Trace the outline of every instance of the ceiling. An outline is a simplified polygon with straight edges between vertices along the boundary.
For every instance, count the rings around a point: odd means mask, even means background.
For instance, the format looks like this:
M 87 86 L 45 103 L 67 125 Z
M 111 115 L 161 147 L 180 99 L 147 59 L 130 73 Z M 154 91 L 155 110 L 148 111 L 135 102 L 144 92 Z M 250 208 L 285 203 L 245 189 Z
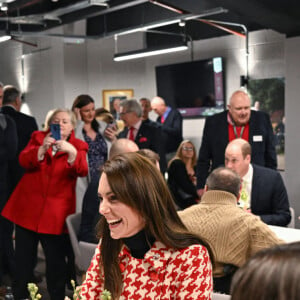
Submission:
M 147 32 L 147 42 L 152 45 L 177 37 L 181 34 L 185 34 L 189 39 L 196 40 L 211 38 L 229 34 L 244 34 L 245 30 L 252 31 L 262 29 L 271 29 L 290 37 L 300 35 L 300 0 L 238 0 L 166 0 L 162 1 L 148 0 L 134 0 L 130 1 L 118 0 L 60 0 L 56 1 L 48 0 L 0 0 L 2 8 L 7 6 L 7 11 L 0 11 L 0 36 L 8 31 L 14 36 L 25 40 L 29 36 L 36 36 L 55 35 L 55 27 L 76 22 L 82 20 L 86 20 L 86 33 L 81 37 L 97 39 L 111 36 L 130 30 L 139 30 L 147 26 L 156 33 Z M 160 24 L 166 21 L 174 24 L 163 26 Z M 174 34 L 157 34 L 158 31 L 168 32 Z M 179 20 L 184 26 L 179 26 Z

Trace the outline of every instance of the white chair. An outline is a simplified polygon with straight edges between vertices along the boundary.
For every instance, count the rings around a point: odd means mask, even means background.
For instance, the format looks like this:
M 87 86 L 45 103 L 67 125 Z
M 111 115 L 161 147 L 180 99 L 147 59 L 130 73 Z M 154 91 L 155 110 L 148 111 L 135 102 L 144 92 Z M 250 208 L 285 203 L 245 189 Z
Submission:
M 212 300 L 230 300 L 231 296 L 230 298 L 230 295 L 215 293 L 213 293 L 212 296 Z
M 290 223 L 286 226 L 290 228 L 295 228 L 295 212 L 293 208 L 291 207 L 290 206 L 291 219 Z
M 71 242 L 75 257 L 75 262 L 77 266 L 80 271 L 86 272 L 89 266 L 97 245 L 95 244 L 83 242 L 79 242 L 78 237 L 80 227 L 81 219 L 81 213 L 77 213 L 70 215 L 66 218 L 66 222 L 70 237 Z

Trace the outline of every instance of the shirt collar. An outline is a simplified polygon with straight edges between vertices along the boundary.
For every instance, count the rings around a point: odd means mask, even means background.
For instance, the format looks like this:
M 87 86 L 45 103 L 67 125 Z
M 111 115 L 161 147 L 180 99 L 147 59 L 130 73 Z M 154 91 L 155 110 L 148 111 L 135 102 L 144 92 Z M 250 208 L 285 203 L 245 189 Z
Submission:
M 2 106 L 5 107 L 10 107 L 14 109 L 16 111 L 17 111 L 15 107 L 13 105 L 9 104 L 6 104 Z
M 167 106 L 167 108 L 163 115 L 164 119 L 165 121 L 167 117 L 171 110 L 171 107 Z
M 253 172 L 253 168 L 252 164 L 249 164 L 249 167 L 247 172 L 243 177 L 242 179 L 244 179 L 242 180 L 248 183 L 251 183 L 252 182 Z
M 132 126 L 129 127 L 132 127 L 138 131 L 142 123 L 142 122 L 141 118 L 139 121 Z

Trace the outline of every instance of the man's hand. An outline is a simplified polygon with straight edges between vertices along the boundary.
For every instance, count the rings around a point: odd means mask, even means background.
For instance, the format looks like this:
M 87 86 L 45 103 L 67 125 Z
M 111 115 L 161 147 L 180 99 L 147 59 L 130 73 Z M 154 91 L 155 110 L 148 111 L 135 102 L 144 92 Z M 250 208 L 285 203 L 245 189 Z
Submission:
M 118 133 L 117 129 L 115 125 L 111 126 L 109 126 L 105 129 L 104 134 L 111 142 L 115 141 L 117 139 L 117 135 Z

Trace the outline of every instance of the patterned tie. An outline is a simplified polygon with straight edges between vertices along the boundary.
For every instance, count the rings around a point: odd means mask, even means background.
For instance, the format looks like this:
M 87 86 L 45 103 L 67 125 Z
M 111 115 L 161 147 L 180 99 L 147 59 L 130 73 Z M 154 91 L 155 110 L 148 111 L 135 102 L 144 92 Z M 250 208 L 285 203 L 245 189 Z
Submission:
M 164 117 L 164 115 L 162 115 L 161 118 L 161 123 L 163 124 L 165 120 Z
M 247 210 L 250 208 L 250 202 L 249 195 L 247 189 L 247 181 L 243 180 L 242 181 L 242 187 L 240 197 L 238 204 L 242 209 Z
M 135 128 L 134 127 L 130 127 L 129 135 L 129 139 L 133 141 L 134 141 L 134 130 Z

